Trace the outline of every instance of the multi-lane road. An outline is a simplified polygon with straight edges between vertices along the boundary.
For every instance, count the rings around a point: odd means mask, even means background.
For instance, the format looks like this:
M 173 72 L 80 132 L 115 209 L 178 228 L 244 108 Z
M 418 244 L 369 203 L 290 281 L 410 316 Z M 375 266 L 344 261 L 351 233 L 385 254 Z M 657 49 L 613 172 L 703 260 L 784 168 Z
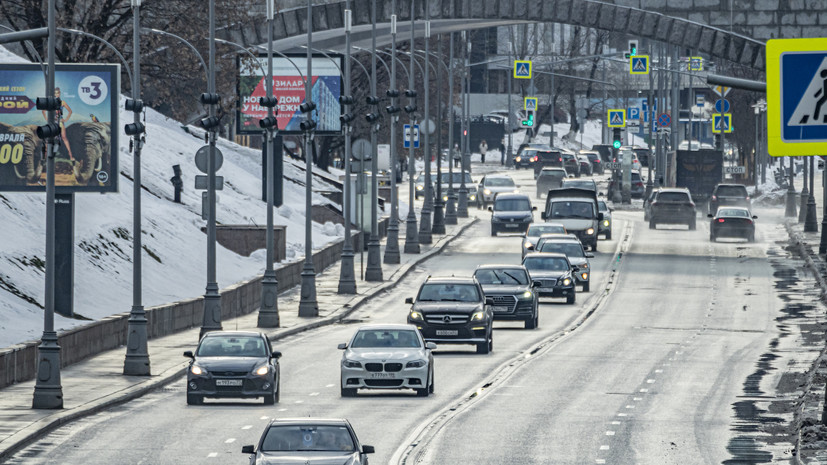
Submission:
M 732 458 L 733 404 L 745 395 L 743 387 L 778 331 L 774 322 L 781 305 L 775 290 L 768 248 L 777 247 L 770 237 L 778 232 L 773 226 L 759 223 L 756 243 L 708 242 L 708 224 L 699 218 L 697 232 L 680 227 L 648 230 L 641 211 L 615 211 L 613 241 L 601 241 L 592 263 L 592 292 L 578 294 L 577 305 L 566 305 L 561 298 L 541 303 L 539 330 L 522 330 L 522 323 L 497 322 L 493 354 L 476 355 L 472 346 L 440 346 L 435 352 L 435 396 L 416 398 L 413 392 L 362 392 L 355 398 L 339 397 L 339 343 L 346 342 L 361 323 L 404 323 L 409 306 L 403 303 L 429 275 L 469 276 L 476 266 L 487 263 L 520 263 L 520 237 L 489 237 L 489 213 L 470 208 L 481 220 L 441 254 L 423 263 L 394 290 L 376 298 L 355 313 L 347 323 L 311 330 L 276 343 L 281 359 L 282 391 L 280 404 L 265 407 L 260 401 L 220 402 L 207 400 L 204 406 L 186 406 L 184 379 L 162 390 L 56 430 L 13 458 L 9 463 L 162 464 L 247 463 L 240 446 L 256 443 L 268 419 L 275 417 L 345 417 L 352 422 L 362 442 L 376 447 L 370 463 L 489 464 L 585 464 L 590 463 L 645 464 L 722 463 Z M 525 193 L 534 193 L 534 182 L 529 171 L 509 171 Z

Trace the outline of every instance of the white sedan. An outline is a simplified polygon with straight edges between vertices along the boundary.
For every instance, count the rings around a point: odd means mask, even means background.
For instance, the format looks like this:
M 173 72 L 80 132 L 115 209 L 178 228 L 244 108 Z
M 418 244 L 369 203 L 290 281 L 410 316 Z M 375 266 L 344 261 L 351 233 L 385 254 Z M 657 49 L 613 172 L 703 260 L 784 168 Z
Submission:
M 434 375 L 432 350 L 437 346 L 431 342 L 425 343 L 416 327 L 408 324 L 376 324 L 360 327 L 349 343 L 339 344 L 338 349 L 344 350 L 341 366 L 341 397 L 351 397 L 356 395 L 358 389 L 414 389 L 419 397 L 425 397 L 434 392 Z

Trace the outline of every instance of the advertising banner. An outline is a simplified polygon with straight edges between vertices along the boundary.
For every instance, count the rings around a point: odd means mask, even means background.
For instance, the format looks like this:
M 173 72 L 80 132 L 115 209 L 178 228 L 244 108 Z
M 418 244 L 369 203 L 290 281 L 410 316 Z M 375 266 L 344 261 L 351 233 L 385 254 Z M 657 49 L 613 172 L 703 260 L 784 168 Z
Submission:
M 301 134 L 300 124 L 304 117 L 299 108 L 305 99 L 305 82 L 302 76 L 306 74 L 306 54 L 287 54 L 288 58 L 273 56 L 273 74 L 274 96 L 278 98 L 278 129 L 283 134 Z M 315 131 L 321 134 L 341 133 L 341 107 L 339 100 L 342 88 L 342 78 L 340 70 L 343 65 L 341 55 L 331 55 L 330 58 L 314 54 L 312 58 L 312 84 L 311 97 L 317 108 L 312 115 L 317 124 Z M 239 76 L 238 87 L 239 101 L 237 133 L 242 134 L 261 134 L 259 120 L 267 116 L 267 108 L 258 105 L 259 97 L 266 96 L 266 73 L 268 65 L 267 56 L 259 55 L 258 64 L 249 59 L 239 59 Z
M 62 104 L 56 118 L 61 128 L 55 162 L 55 184 L 57 193 L 89 192 L 118 192 L 118 106 L 120 94 L 120 65 L 82 64 L 56 64 L 55 81 L 55 96 L 61 98 Z M 36 136 L 36 128 L 47 123 L 47 113 L 36 109 L 35 102 L 38 97 L 45 97 L 46 84 L 43 70 L 39 64 L 0 64 L 0 191 L 45 191 L 46 178 L 45 161 L 45 142 Z

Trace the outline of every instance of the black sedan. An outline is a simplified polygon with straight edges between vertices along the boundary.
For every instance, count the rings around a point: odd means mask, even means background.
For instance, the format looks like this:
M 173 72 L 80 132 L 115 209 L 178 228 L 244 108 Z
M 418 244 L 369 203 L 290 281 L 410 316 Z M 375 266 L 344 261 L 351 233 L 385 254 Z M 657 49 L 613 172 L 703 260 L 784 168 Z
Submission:
M 361 445 L 350 423 L 344 419 L 295 418 L 297 419 L 272 419 L 261 436 L 258 446 L 246 445 L 242 447 L 242 453 L 250 454 L 250 464 L 260 465 L 288 463 L 292 464 L 345 465 L 368 465 L 367 454 L 374 453 L 374 447 L 369 445 Z
M 720 207 L 715 215 L 711 214 L 706 215 L 711 218 L 710 229 L 710 241 L 714 242 L 719 238 L 723 237 L 730 238 L 743 238 L 750 242 L 755 242 L 755 226 L 754 221 L 758 216 L 752 216 L 748 209 L 739 207 Z
M 201 405 L 205 397 L 214 398 L 250 398 L 263 397 L 265 405 L 271 405 L 279 401 L 280 389 L 280 369 L 278 360 L 281 356 L 280 352 L 273 350 L 268 337 L 262 333 L 243 331 L 213 331 L 204 335 L 195 352 L 187 351 L 183 354 L 192 360 L 187 371 L 187 404 L 192 405 Z
M 529 272 L 531 279 L 538 284 L 533 288 L 539 297 L 565 297 L 568 304 L 574 304 L 576 297 L 575 281 L 572 275 L 571 265 L 565 254 L 557 253 L 530 253 L 525 256 L 522 263 Z

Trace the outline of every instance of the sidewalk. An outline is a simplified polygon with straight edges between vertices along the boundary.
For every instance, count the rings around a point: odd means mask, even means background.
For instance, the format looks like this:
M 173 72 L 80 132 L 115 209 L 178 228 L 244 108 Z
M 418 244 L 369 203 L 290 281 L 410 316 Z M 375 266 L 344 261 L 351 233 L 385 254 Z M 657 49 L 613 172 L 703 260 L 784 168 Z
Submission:
M 69 422 L 141 396 L 183 376 L 189 362 L 181 354 L 186 350 L 192 350 L 197 344 L 200 328 L 193 328 L 176 334 L 147 341 L 152 373 L 150 377 L 122 376 L 125 348 L 105 352 L 61 370 L 61 382 L 65 407 L 61 410 L 35 410 L 31 409 L 35 381 L 19 383 L 0 390 L 0 462 L 47 432 Z M 446 225 L 446 235 L 435 235 L 433 244 L 421 246 L 421 254 L 401 254 L 401 265 L 383 265 L 384 281 L 373 283 L 359 280 L 360 256 L 357 250 L 355 257 L 355 272 L 357 276 L 357 295 L 337 295 L 340 267 L 338 263 L 317 275 L 316 281 L 319 318 L 298 318 L 300 289 L 295 287 L 281 294 L 278 303 L 281 328 L 264 330 L 272 340 L 278 340 L 300 332 L 334 323 L 346 317 L 372 297 L 393 287 L 419 263 L 439 253 L 477 220 L 473 217 L 460 219 L 458 225 Z M 247 315 L 221 322 L 224 328 L 237 328 L 241 330 L 257 330 L 257 311 Z M 404 247 L 405 222 L 400 224 L 400 250 Z M 381 250 L 384 256 L 384 240 Z

